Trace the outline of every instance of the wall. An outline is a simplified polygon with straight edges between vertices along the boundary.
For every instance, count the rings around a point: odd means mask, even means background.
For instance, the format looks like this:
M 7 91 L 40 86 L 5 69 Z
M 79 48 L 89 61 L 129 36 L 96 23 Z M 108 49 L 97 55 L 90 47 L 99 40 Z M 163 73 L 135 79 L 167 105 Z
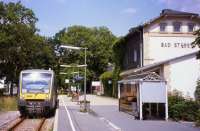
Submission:
M 194 23 L 195 25 L 194 30 L 195 30 L 199 29 L 200 25 L 199 21 L 191 19 L 185 18 L 177 18 L 173 17 L 175 18 L 167 18 L 161 19 L 153 23 L 145 28 L 144 32 L 157 33 L 155 32 L 160 33 L 160 28 L 159 24 L 162 22 L 167 23 L 166 29 L 166 33 L 174 33 L 173 30 L 173 22 L 176 22 L 177 21 L 182 23 L 181 30 L 182 33 L 189 33 L 188 30 L 188 23 Z
M 175 19 L 162 19 L 156 22 L 155 22 L 148 26 L 144 28 L 144 32 L 143 36 L 144 42 L 144 65 L 146 65 L 161 61 L 180 56 L 190 53 L 191 53 L 197 50 L 197 48 L 193 48 L 191 47 L 191 43 L 195 40 L 196 36 L 195 37 L 192 33 L 188 32 L 188 23 L 195 23 L 195 29 L 199 29 L 199 22 L 183 19 L 177 19 L 173 18 Z M 178 21 L 182 22 L 181 32 L 177 33 L 173 31 L 173 23 L 174 21 Z M 160 32 L 160 25 L 159 27 L 160 22 L 164 22 L 167 23 L 166 30 L 166 32 Z
M 185 97 L 190 97 L 194 98 L 194 92 L 196 88 L 196 82 L 198 78 L 200 72 L 200 68 L 199 64 L 200 64 L 199 60 L 197 60 L 195 55 L 191 56 L 190 56 L 183 58 L 170 62 L 164 66 L 164 71 L 165 77 L 167 81 L 167 86 L 169 91 L 178 90 L 182 92 Z
M 190 44 L 197 38 L 192 33 L 188 32 L 188 23 L 195 23 L 195 30 L 199 29 L 200 25 L 200 24 L 199 20 L 190 19 L 182 18 L 167 18 L 167 17 L 158 20 L 147 26 L 145 26 L 144 31 L 143 37 L 144 41 L 144 65 L 146 65 L 173 58 L 185 55 L 196 51 L 200 49 L 196 48 L 192 48 Z M 165 64 L 163 70 L 165 78 L 167 81 L 167 87 L 169 91 L 171 91 L 175 89 L 183 92 L 184 97 L 190 97 L 194 98 L 194 92 L 196 88 L 196 82 L 198 78 L 200 71 L 199 61 L 197 60 L 195 55 L 192 56 L 184 57 L 180 59 Z M 173 22 L 176 22 L 174 21 L 178 21 L 182 23 L 181 30 L 181 32 L 173 32 Z M 167 23 L 166 30 L 166 32 L 160 32 L 160 28 L 159 23 L 163 22 Z
M 149 63 L 153 63 L 169 59 L 177 57 L 194 52 L 198 50 L 198 48 L 193 48 L 192 49 L 191 44 L 195 39 L 196 38 L 191 36 L 191 37 L 173 36 L 168 37 L 164 36 L 160 36 L 156 37 L 155 36 L 151 36 L 149 39 L 149 43 L 146 43 L 147 46 L 148 44 L 148 51 L 149 49 L 148 56 L 150 60 L 151 58 L 151 62 Z

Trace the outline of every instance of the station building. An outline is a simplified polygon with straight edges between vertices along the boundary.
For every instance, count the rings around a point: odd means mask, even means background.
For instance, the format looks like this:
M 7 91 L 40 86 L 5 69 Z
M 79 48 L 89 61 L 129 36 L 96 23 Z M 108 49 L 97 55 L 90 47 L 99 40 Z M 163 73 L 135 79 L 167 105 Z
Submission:
M 200 73 L 200 62 L 196 58 L 199 49 L 197 47 L 193 48 L 191 44 L 196 38 L 193 34 L 194 31 L 200 28 L 200 18 L 198 14 L 187 12 L 177 11 L 169 9 L 163 9 L 159 16 L 143 24 L 136 27 L 130 29 L 128 34 L 124 36 L 125 42 L 124 46 L 125 50 L 125 53 L 123 61 L 123 70 L 120 75 L 122 78 L 118 83 L 118 94 L 120 106 L 119 109 L 127 112 L 132 114 L 141 119 L 156 118 L 168 118 L 168 107 L 167 98 L 168 94 L 174 90 L 178 90 L 182 93 L 184 97 L 194 99 L 194 94 L 196 87 L 196 83 L 199 77 Z

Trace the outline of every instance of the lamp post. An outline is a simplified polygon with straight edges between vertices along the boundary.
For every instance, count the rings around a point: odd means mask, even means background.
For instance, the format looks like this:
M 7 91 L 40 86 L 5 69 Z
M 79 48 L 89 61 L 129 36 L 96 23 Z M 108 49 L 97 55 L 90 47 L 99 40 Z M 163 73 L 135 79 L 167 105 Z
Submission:
M 84 111 L 87 111 L 86 106 L 86 66 L 85 67 L 85 71 L 84 84 Z M 86 47 L 85 50 L 85 63 L 84 64 L 86 65 Z
M 85 60 L 84 65 L 78 65 L 74 66 L 66 65 L 61 65 L 61 67 L 84 67 L 85 68 L 84 79 L 84 110 L 86 111 L 87 110 L 86 107 L 86 72 L 87 66 L 86 59 L 87 55 L 86 57 L 86 52 L 87 48 L 80 47 L 76 47 L 72 46 L 61 45 L 60 48 L 70 49 L 75 50 L 84 50 L 85 56 Z

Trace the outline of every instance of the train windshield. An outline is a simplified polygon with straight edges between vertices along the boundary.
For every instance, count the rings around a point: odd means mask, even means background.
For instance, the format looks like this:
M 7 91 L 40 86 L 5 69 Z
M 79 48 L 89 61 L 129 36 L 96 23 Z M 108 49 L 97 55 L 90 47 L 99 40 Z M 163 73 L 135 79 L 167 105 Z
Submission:
M 48 73 L 39 73 L 36 72 L 32 73 L 23 73 L 22 76 L 22 93 L 48 93 L 49 91 L 49 89 L 51 85 L 51 80 L 52 74 Z

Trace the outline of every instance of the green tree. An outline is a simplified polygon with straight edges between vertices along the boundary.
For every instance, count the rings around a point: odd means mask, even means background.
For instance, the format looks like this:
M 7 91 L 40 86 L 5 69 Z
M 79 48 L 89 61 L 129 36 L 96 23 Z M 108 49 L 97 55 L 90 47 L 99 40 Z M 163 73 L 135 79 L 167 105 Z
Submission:
M 200 48 L 200 29 L 196 31 L 195 30 L 194 35 L 198 36 L 197 37 L 193 43 L 192 41 L 192 46 L 194 47 L 198 46 L 196 47 Z M 195 97 L 198 103 L 199 101 L 200 103 L 200 82 L 198 79 L 195 93 Z M 199 59 L 200 57 L 200 50 L 197 55 L 197 59 Z
M 192 46 L 195 47 L 196 47 L 196 46 L 200 48 L 200 29 L 194 32 L 195 37 L 196 35 L 197 37 L 193 43 L 192 41 Z M 198 60 L 200 57 L 200 50 L 197 55 Z
M 49 67 L 50 64 L 53 64 L 54 59 L 53 50 L 46 39 L 36 34 L 37 30 L 35 26 L 36 23 L 38 19 L 35 16 L 35 15 L 32 10 L 29 9 L 23 6 L 20 2 L 15 3 L 9 2 L 11 3 L 6 3 L 0 2 L 0 53 L 0 75 L 2 76 L 6 76 L 7 81 L 11 81 L 11 83 L 18 83 L 18 80 L 19 72 L 24 69 L 31 68 L 44 68 Z
M 95 28 L 90 28 L 82 26 L 71 26 L 71 27 L 61 30 L 60 32 L 56 34 L 54 38 L 57 43 L 61 43 L 69 45 L 88 48 L 87 53 L 87 77 L 88 81 L 97 80 L 99 79 L 100 74 L 101 74 L 105 71 L 106 71 L 108 63 L 112 63 L 112 46 L 116 38 L 108 28 L 104 27 Z M 84 64 L 84 51 L 75 51 L 71 50 L 73 51 L 64 51 L 64 56 L 61 61 L 64 63 L 69 64 L 73 63 L 80 64 Z
M 123 61 L 125 50 L 125 45 L 124 47 L 125 41 L 125 39 L 123 38 L 118 38 L 115 42 L 112 48 L 113 52 L 113 60 L 115 67 L 114 65 L 113 78 L 113 87 L 112 96 L 117 97 L 118 79 L 119 81 L 120 77 L 119 75 L 122 69 L 123 65 Z

